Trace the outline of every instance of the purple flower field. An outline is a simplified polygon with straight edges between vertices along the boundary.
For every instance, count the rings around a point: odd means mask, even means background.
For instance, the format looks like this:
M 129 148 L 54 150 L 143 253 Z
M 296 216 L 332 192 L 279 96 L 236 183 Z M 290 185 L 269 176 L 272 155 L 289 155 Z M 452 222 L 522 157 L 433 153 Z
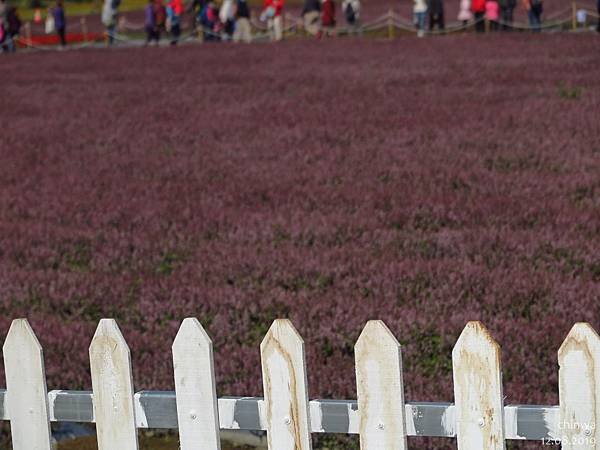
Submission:
M 221 395 L 262 395 L 259 344 L 274 317 L 289 317 L 306 341 L 310 397 L 355 398 L 353 346 L 367 319 L 382 318 L 403 344 L 407 401 L 452 401 L 451 348 L 468 320 L 482 320 L 502 347 L 506 403 L 557 403 L 557 349 L 575 321 L 587 321 L 600 330 L 600 80 L 599 37 L 595 35 L 520 35 L 479 37 L 472 35 L 428 39 L 308 41 L 252 46 L 208 45 L 180 48 L 22 54 L 2 59 L 0 165 L 0 330 L 4 336 L 13 317 L 28 316 L 44 348 L 50 388 L 90 389 L 88 346 L 99 318 L 116 317 L 131 348 L 136 389 L 173 389 L 170 346 L 183 317 L 197 316 L 214 340 L 218 388 Z

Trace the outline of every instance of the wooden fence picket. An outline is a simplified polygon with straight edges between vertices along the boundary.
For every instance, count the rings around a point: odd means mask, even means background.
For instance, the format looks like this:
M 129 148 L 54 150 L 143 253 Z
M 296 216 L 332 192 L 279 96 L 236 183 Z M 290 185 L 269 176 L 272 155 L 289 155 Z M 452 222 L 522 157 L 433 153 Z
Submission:
M 12 322 L 3 349 L 6 378 L 8 408 L 10 412 L 10 419 L 13 450 L 51 450 L 51 436 L 47 390 L 42 347 L 26 319 L 17 319 Z
M 600 424 L 600 338 L 594 329 L 588 323 L 577 323 L 572 328 L 558 351 L 559 375 L 559 397 L 560 407 L 559 430 L 562 450 L 600 450 L 600 442 L 598 428 Z
M 312 449 L 308 402 L 307 381 L 303 340 L 289 320 L 277 319 L 273 323 L 261 344 L 261 356 L 268 446 L 269 450 L 308 450 Z
M 97 437 L 99 450 L 138 450 L 138 443 L 134 407 L 134 394 L 131 367 L 131 360 L 129 348 L 116 323 L 113 319 L 101 319 L 89 348 L 93 396 Z
M 183 322 L 175 339 L 172 347 L 180 447 L 181 450 L 220 450 L 219 421 L 215 380 L 212 341 L 196 318 L 186 318 Z
M 382 320 L 371 320 L 365 326 L 355 345 L 355 357 L 358 409 L 360 416 L 360 449 L 365 450 L 407 450 L 407 440 L 401 350 L 401 346 Z
M 480 322 L 468 322 L 452 351 L 454 389 L 456 416 L 457 445 L 459 450 L 505 450 L 502 374 L 501 373 L 501 351 L 499 346 L 486 329 Z

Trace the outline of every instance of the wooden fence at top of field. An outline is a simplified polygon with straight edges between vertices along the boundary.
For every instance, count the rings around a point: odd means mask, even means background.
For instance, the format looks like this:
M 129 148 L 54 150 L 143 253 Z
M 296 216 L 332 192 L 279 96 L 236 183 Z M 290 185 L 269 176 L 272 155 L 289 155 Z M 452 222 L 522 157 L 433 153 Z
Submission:
M 231 397 L 217 398 L 211 340 L 197 320 L 189 318 L 184 320 L 172 346 L 176 392 L 143 391 L 135 393 L 133 387 L 130 351 L 115 321 L 110 319 L 101 319 L 89 348 L 93 391 L 47 391 L 42 348 L 26 319 L 13 320 L 3 347 L 7 389 L 0 392 L 0 420 L 10 420 L 13 450 L 51 450 L 50 423 L 54 421 L 95 422 L 99 450 L 138 450 L 137 428 L 170 428 L 179 430 L 180 448 L 184 450 L 220 450 L 219 429 L 266 430 L 269 450 L 311 450 L 311 433 L 329 432 L 359 434 L 361 450 L 402 450 L 407 448 L 407 436 L 442 436 L 456 438 L 459 450 L 496 450 L 505 448 L 507 439 L 529 439 L 561 444 L 564 449 L 600 449 L 596 434 L 600 423 L 600 338 L 589 324 L 579 323 L 574 326 L 558 351 L 560 406 L 504 405 L 500 348 L 480 322 L 468 322 L 452 352 L 455 403 L 404 403 L 401 346 L 382 321 L 368 321 L 355 346 L 357 400 L 309 400 L 303 340 L 289 320 L 276 320 L 260 345 L 264 398 Z

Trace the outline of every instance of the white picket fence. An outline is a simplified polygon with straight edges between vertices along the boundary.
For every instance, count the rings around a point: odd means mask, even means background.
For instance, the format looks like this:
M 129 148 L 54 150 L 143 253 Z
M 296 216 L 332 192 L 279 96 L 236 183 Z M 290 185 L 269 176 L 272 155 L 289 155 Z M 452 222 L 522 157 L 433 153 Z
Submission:
M 99 450 L 138 450 L 137 429 L 151 427 L 178 428 L 181 450 L 220 450 L 219 429 L 249 429 L 266 430 L 269 450 L 311 450 L 311 433 L 326 432 L 358 433 L 362 450 L 403 450 L 408 448 L 407 435 L 455 437 L 460 450 L 505 450 L 507 439 L 534 439 L 561 444 L 563 449 L 600 450 L 596 435 L 600 419 L 600 338 L 589 324 L 579 323 L 573 327 L 558 352 L 560 406 L 504 405 L 500 348 L 480 322 L 468 322 L 452 352 L 454 388 L 454 403 L 405 403 L 401 349 L 399 343 L 382 321 L 368 321 L 355 346 L 357 401 L 335 400 L 309 400 L 303 340 L 289 320 L 278 319 L 274 322 L 260 345 L 264 398 L 217 398 L 211 340 L 197 319 L 189 318 L 184 320 L 172 346 L 176 392 L 134 392 L 129 349 L 114 319 L 101 319 L 89 349 L 93 392 L 47 391 L 42 348 L 26 319 L 13 320 L 3 348 L 7 390 L 0 392 L 0 420 L 10 420 L 14 450 L 51 450 L 50 421 L 95 422 Z

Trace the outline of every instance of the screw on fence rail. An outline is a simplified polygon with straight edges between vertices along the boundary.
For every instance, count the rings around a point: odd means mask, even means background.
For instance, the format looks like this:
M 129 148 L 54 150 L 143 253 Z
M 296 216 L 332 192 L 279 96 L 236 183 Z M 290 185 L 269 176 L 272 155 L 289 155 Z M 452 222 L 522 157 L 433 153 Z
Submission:
M 219 420 L 214 368 L 212 341 L 196 318 L 186 318 L 182 323 L 172 346 L 180 446 L 181 450 L 220 450 Z
M 26 319 L 16 319 L 12 323 L 3 347 L 3 352 L 6 376 L 7 396 L 7 404 L 10 414 L 11 422 L 12 450 L 51 450 L 51 433 L 50 429 L 48 400 L 42 348 L 33 331 Z
M 382 321 L 372 320 L 367 323 L 355 345 L 355 358 L 358 408 L 360 416 L 360 446 L 362 450 L 374 450 L 378 449 L 395 450 L 407 450 L 407 437 L 405 422 L 405 410 L 401 350 L 400 344 Z
M 501 351 L 499 346 L 486 329 L 480 322 L 469 322 L 461 334 L 452 352 L 457 434 L 457 445 L 459 450 L 505 450 L 504 426 L 503 393 L 501 371 Z
M 311 450 L 311 439 L 304 343 L 301 337 L 289 320 L 278 319 L 274 321 L 260 345 L 265 407 L 265 414 L 268 446 L 270 450 Z
M 138 445 L 134 404 L 134 394 L 131 367 L 131 360 L 129 348 L 116 323 L 113 319 L 102 319 L 99 323 L 89 349 L 96 429 L 99 450 L 138 450 Z
M 562 441 L 562 449 L 567 450 L 600 450 L 600 441 L 597 443 L 597 430 L 600 425 L 600 338 L 594 329 L 587 323 L 577 323 L 572 328 L 558 351 L 559 375 L 559 398 L 560 406 L 559 431 L 561 435 L 556 437 Z

